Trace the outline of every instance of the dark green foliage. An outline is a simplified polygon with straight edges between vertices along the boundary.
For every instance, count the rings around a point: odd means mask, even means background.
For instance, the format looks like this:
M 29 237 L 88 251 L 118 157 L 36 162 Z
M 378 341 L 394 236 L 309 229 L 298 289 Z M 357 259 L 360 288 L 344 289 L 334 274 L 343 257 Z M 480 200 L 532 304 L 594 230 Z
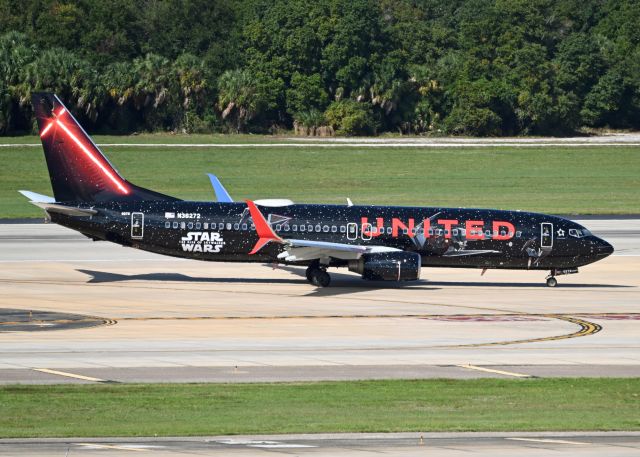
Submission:
M 294 122 L 313 130 L 320 125 L 331 124 L 339 134 L 368 134 L 389 131 L 418 134 L 441 133 L 473 135 L 568 134 L 582 127 L 640 128 L 640 3 L 634 0 L 237 0 L 100 1 L 96 0 L 0 0 L 0 134 L 13 134 L 33 130 L 29 94 L 35 90 L 55 90 L 91 130 L 124 133 L 141 130 L 204 131 L 270 131 L 292 127 Z
M 328 123 L 335 129 L 337 134 L 344 135 L 363 135 L 372 134 L 375 130 L 375 123 L 371 111 L 371 105 L 367 103 L 362 103 L 349 99 L 334 102 L 329 106 L 325 113 L 325 117 Z

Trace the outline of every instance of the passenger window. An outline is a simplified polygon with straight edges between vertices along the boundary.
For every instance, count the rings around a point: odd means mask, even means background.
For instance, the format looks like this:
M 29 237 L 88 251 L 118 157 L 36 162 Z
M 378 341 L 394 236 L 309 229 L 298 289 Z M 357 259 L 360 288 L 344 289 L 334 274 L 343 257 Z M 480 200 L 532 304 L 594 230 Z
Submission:
M 307 231 L 309 232 L 313 232 L 313 226 L 309 225 L 307 227 Z
M 181 222 L 180 224 L 180 228 L 183 229 L 187 228 L 186 227 L 186 223 L 185 222 Z
M 235 223 L 233 227 L 234 229 L 234 230 L 238 231 L 240 229 L 240 225 L 237 223 Z
M 516 231 L 516 238 L 521 238 L 522 234 L 522 232 L 520 231 Z
M 177 222 L 173 222 L 173 229 L 177 229 L 179 227 L 179 223 Z
M 209 227 L 209 223 L 205 222 L 204 224 L 203 222 L 203 227 L 206 231 Z
M 428 231 L 429 236 L 433 236 L 434 234 L 434 229 L 430 228 Z
M 292 231 L 296 231 L 298 230 L 297 225 L 293 225 L 292 227 Z
M 195 225 L 195 227 L 198 231 L 201 227 L 201 223 L 197 222 Z
M 328 233 L 330 229 L 329 226 L 325 225 L 326 226 L 323 226 L 322 230 L 324 233 Z
M 322 232 L 321 231 L 321 227 L 320 225 L 316 225 L 315 227 L 315 231 L 318 233 Z
M 247 230 L 247 224 L 245 223 L 246 224 L 242 224 L 242 230 L 245 231 Z
M 226 225 L 226 229 L 229 230 L 233 229 L 232 228 L 232 224 L 231 223 L 227 223 Z
M 284 225 L 284 230 L 288 232 L 289 230 L 290 232 L 290 226 L 288 225 Z
M 486 230 L 485 232 L 485 236 L 487 237 L 491 237 L 491 232 L 490 230 Z
M 193 229 L 194 225 L 193 222 L 189 222 L 187 225 L 187 226 L 189 229 Z
M 338 232 L 337 231 L 337 226 L 332 226 L 331 228 L 331 232 L 334 233 Z
M 452 232 L 453 236 L 458 236 L 459 232 L 458 233 L 458 229 L 453 229 Z
M 390 235 L 392 234 L 392 227 L 387 227 L 387 234 Z
M 279 231 L 277 232 L 281 231 L 282 227 L 281 225 L 277 225 L 276 227 L 276 231 Z
M 167 229 L 171 227 L 171 222 L 167 221 L 165 223 L 165 228 L 167 228 Z
M 300 225 L 300 230 L 301 232 L 305 232 L 306 230 L 306 226 L 304 225 Z
M 346 227 L 344 226 L 340 226 L 340 233 L 346 233 Z

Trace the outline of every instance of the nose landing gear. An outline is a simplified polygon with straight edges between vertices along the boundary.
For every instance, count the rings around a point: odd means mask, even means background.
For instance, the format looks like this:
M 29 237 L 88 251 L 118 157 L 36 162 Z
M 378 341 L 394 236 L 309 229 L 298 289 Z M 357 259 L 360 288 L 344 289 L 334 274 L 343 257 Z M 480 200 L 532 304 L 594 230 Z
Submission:
M 578 268 L 567 268 L 565 269 L 551 269 L 550 273 L 546 279 L 546 285 L 549 287 L 557 287 L 557 281 L 555 277 L 556 276 L 571 274 L 575 274 L 579 273 Z
M 326 271 L 326 267 L 315 264 L 308 267 L 306 271 L 306 277 L 309 282 L 314 285 L 318 287 L 325 287 L 329 286 L 331 280 L 330 275 Z

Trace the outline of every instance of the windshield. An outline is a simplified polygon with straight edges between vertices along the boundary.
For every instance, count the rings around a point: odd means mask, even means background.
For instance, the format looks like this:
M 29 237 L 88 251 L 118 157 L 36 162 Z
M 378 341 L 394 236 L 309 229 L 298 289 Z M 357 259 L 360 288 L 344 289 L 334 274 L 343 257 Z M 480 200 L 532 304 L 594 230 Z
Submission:
M 582 229 L 569 229 L 569 235 L 576 238 L 581 238 L 592 235 L 590 231 L 584 228 L 580 228 Z

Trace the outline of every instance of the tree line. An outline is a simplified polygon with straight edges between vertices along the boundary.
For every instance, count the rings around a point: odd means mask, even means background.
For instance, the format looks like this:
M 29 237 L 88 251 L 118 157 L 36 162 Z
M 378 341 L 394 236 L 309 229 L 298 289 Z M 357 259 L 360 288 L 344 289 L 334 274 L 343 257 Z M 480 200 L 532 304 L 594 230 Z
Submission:
M 0 0 L 0 134 L 9 135 L 34 131 L 29 95 L 35 91 L 55 91 L 92 132 L 129 133 L 138 131 L 231 132 L 274 132 L 292 128 L 307 133 L 356 135 L 395 132 L 410 134 L 519 135 L 551 135 L 572 133 L 583 127 L 640 128 L 640 3 L 635 0 L 140 0 Z

